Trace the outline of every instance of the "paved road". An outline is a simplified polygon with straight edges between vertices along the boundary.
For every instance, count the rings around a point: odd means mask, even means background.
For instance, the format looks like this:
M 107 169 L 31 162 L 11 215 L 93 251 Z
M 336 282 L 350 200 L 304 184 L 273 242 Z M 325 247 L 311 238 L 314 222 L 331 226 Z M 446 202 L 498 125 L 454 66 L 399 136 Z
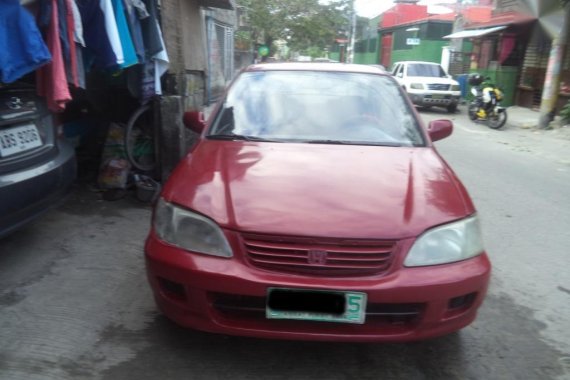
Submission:
M 335 344 L 270 341 L 211 335 L 179 328 L 156 313 L 144 275 L 141 247 L 149 224 L 150 210 L 132 199 L 110 202 L 99 201 L 99 196 L 84 186 L 78 187 L 66 205 L 48 214 L 40 221 L 0 242 L 0 379 L 242 379 L 570 379 L 570 248 L 570 141 L 519 130 L 492 131 L 469 122 L 461 115 L 457 115 L 455 135 L 437 144 L 440 151 L 455 169 L 470 191 L 481 215 L 486 242 L 494 267 L 490 293 L 475 323 L 458 334 L 426 342 L 410 344 Z M 449 116 L 427 111 L 422 116 L 427 120 Z

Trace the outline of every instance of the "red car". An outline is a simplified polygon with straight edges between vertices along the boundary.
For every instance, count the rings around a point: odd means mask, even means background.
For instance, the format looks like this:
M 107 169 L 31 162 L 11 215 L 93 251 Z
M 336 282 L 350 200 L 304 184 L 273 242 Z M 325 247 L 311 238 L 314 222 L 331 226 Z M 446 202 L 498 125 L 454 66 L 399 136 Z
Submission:
M 157 304 L 164 314 L 182 326 L 217 333 L 267 338 L 334 341 L 412 341 L 450 333 L 471 324 L 485 296 L 490 278 L 490 263 L 482 245 L 476 211 L 464 187 L 431 143 L 453 133 L 450 120 L 433 121 L 426 130 L 401 88 L 389 75 L 377 68 L 357 65 L 289 63 L 251 66 L 236 78 L 206 124 L 197 112 L 185 114 L 185 124 L 201 134 L 198 142 L 170 177 L 154 209 L 153 224 L 145 246 L 147 273 Z

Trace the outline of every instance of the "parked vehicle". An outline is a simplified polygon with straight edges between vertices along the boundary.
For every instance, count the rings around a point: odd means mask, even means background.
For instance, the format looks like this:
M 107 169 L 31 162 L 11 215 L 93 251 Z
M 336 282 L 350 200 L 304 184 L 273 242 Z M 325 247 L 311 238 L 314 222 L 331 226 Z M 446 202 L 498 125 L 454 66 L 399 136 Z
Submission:
M 472 87 L 471 92 L 474 97 L 469 105 L 468 114 L 471 120 L 483 122 L 491 128 L 498 129 L 504 126 L 507 120 L 507 113 L 505 108 L 500 106 L 503 96 L 503 92 L 492 83 L 490 77 L 484 78 L 478 74 L 470 74 L 468 82 Z
M 166 316 L 183 326 L 216 333 L 272 338 L 332 341 L 411 341 L 450 333 L 472 323 L 487 291 L 491 265 L 482 245 L 476 211 L 464 187 L 431 143 L 451 135 L 453 126 L 449 120 L 432 121 L 426 130 L 402 89 L 389 74 L 365 65 L 309 64 L 254 65 L 239 75 L 206 123 L 199 112 L 188 112 L 184 123 L 200 135 L 199 140 L 169 178 L 154 209 L 153 223 L 145 245 L 147 275 L 157 303 Z
M 408 94 L 413 104 L 419 106 L 428 108 L 433 106 L 444 107 L 451 113 L 456 113 L 461 94 L 459 83 L 451 78 L 439 64 L 430 62 L 411 61 L 395 62 L 392 72 L 396 79 Z
M 63 199 L 70 188 L 76 176 L 76 163 L 74 148 L 63 139 L 62 132 L 54 123 L 52 114 L 48 111 L 44 102 L 35 95 L 35 90 L 30 88 L 18 88 L 11 86 L 0 89 L 0 238 L 31 221 Z

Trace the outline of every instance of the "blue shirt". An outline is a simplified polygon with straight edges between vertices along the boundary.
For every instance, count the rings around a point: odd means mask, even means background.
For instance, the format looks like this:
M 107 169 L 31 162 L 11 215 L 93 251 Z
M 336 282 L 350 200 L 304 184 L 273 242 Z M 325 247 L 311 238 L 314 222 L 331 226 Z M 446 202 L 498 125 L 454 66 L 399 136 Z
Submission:
M 89 0 L 77 0 L 76 2 L 81 15 L 84 33 L 84 38 L 86 45 L 86 53 L 94 59 L 95 66 L 99 68 L 109 68 L 117 65 L 117 59 L 110 43 L 105 26 L 105 17 L 99 5 L 99 1 Z
M 51 60 L 51 56 L 32 15 L 20 5 L 19 0 L 10 0 L 6 1 L 0 1 L 0 81 L 4 83 L 11 83 L 41 66 L 47 63 Z

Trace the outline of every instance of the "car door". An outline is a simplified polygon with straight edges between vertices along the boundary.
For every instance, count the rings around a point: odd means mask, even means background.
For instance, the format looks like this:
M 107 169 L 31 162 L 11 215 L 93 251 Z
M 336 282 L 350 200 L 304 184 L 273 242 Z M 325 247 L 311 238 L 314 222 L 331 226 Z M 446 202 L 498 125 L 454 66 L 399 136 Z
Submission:
M 394 76 L 400 85 L 404 85 L 404 80 L 403 82 L 404 76 L 404 71 L 405 65 L 403 64 L 399 64 L 395 67 L 394 72 Z

